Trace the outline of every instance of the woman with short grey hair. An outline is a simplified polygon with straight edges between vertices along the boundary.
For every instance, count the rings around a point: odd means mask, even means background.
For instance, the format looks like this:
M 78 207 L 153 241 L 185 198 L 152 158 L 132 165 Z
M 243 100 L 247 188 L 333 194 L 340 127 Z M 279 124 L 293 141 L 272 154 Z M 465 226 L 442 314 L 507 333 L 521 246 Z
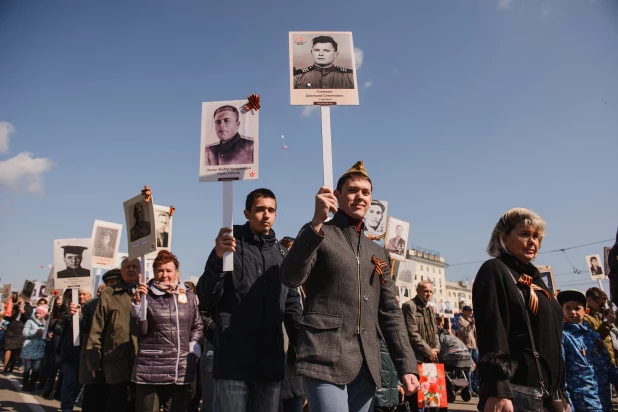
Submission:
M 540 389 L 543 393 L 543 408 L 552 411 L 568 410 L 569 404 L 564 388 L 565 368 L 562 356 L 562 308 L 541 279 L 539 271 L 532 262 L 538 254 L 545 232 L 546 224 L 538 214 L 525 208 L 514 208 L 504 213 L 495 226 L 487 250 L 492 259 L 485 262 L 478 271 L 473 286 L 473 297 L 479 354 L 479 363 L 478 367 L 481 384 L 478 409 L 482 411 L 513 411 L 516 385 Z M 533 346 L 538 354 L 539 363 L 535 359 Z M 531 324 L 528 329 L 526 316 Z

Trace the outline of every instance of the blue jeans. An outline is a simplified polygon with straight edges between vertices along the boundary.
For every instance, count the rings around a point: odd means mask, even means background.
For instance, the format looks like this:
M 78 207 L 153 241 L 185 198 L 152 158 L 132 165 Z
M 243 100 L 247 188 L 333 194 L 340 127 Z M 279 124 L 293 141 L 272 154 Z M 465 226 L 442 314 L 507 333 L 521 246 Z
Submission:
M 338 385 L 316 379 L 305 377 L 305 391 L 311 412 L 349 411 L 350 412 L 368 412 L 373 410 L 373 402 L 376 390 L 376 386 L 365 363 L 364 362 L 360 371 L 356 378 L 350 383 L 346 385 Z
M 231 380 L 214 379 L 214 412 L 278 412 L 280 399 L 281 381 L 273 382 L 260 381 L 254 382 L 247 382 Z
M 28 374 L 31 370 L 34 374 L 39 372 L 42 361 L 42 359 L 24 359 L 24 374 Z
M 81 385 L 78 384 L 79 364 L 74 364 L 67 362 L 61 364 L 61 369 L 63 377 L 61 392 L 61 411 L 72 411 L 75 404 L 76 397 L 79 393 Z
M 466 374 L 466 376 L 470 385 L 470 389 L 476 392 L 478 391 L 479 384 L 478 379 L 478 370 L 476 370 L 472 373 L 471 368 Z M 478 367 L 478 348 L 468 348 L 471 355 L 471 366 L 473 361 Z

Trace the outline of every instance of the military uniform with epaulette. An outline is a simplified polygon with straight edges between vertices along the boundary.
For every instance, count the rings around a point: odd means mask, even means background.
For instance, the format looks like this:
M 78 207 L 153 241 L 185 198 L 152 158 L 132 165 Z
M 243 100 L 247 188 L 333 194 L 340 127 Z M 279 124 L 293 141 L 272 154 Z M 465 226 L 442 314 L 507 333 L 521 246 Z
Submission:
M 90 271 L 81 267 L 77 267 L 79 268 L 73 269 L 68 268 L 66 269 L 58 272 L 56 277 L 60 279 L 63 278 L 87 277 L 91 276 L 90 275 Z
M 313 65 L 305 68 L 294 70 L 294 89 L 355 89 L 354 85 L 353 70 L 336 66 L 332 66 L 323 68 Z
M 218 165 L 241 164 L 254 164 L 254 143 L 252 139 L 242 136 L 237 132 L 235 136 L 228 140 L 206 146 L 207 165 L 213 166 Z

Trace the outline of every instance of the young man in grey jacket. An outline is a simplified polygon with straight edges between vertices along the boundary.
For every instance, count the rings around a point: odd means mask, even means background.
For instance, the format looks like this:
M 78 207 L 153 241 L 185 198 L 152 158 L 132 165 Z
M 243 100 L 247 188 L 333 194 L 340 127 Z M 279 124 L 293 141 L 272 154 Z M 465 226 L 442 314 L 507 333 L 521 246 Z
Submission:
M 306 297 L 298 340 L 297 373 L 305 377 L 306 394 L 311 412 L 348 410 L 352 412 L 369 412 L 377 386 L 381 386 L 379 339 L 384 339 L 406 394 L 418 390 L 417 363 L 410 345 L 401 311 L 397 302 L 394 283 L 390 277 L 390 260 L 386 251 L 364 235 L 363 219 L 371 203 L 372 184 L 362 162 L 358 162 L 340 178 L 335 191 L 322 186 L 316 197 L 314 218 L 302 228 L 281 268 L 282 282 L 291 289 L 304 284 Z M 334 217 L 326 223 L 329 212 L 334 212 Z

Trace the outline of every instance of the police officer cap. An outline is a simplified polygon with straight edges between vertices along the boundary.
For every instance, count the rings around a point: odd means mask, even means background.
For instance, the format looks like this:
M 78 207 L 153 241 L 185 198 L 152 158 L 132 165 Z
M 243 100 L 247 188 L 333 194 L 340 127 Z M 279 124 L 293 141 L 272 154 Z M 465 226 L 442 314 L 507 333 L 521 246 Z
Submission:
M 84 250 L 88 249 L 87 247 L 77 246 L 61 246 L 63 247 L 65 256 L 68 253 L 73 254 L 82 255 Z
M 121 277 L 121 273 L 119 269 L 115 268 L 106 272 L 102 277 L 102 281 L 105 282 L 108 280 L 112 279 L 119 278 Z
M 587 304 L 587 300 L 585 296 L 582 292 L 575 290 L 569 290 L 565 291 L 558 292 L 557 298 L 560 304 L 563 305 L 567 302 L 576 301 L 574 302 L 582 303 L 585 308 Z

